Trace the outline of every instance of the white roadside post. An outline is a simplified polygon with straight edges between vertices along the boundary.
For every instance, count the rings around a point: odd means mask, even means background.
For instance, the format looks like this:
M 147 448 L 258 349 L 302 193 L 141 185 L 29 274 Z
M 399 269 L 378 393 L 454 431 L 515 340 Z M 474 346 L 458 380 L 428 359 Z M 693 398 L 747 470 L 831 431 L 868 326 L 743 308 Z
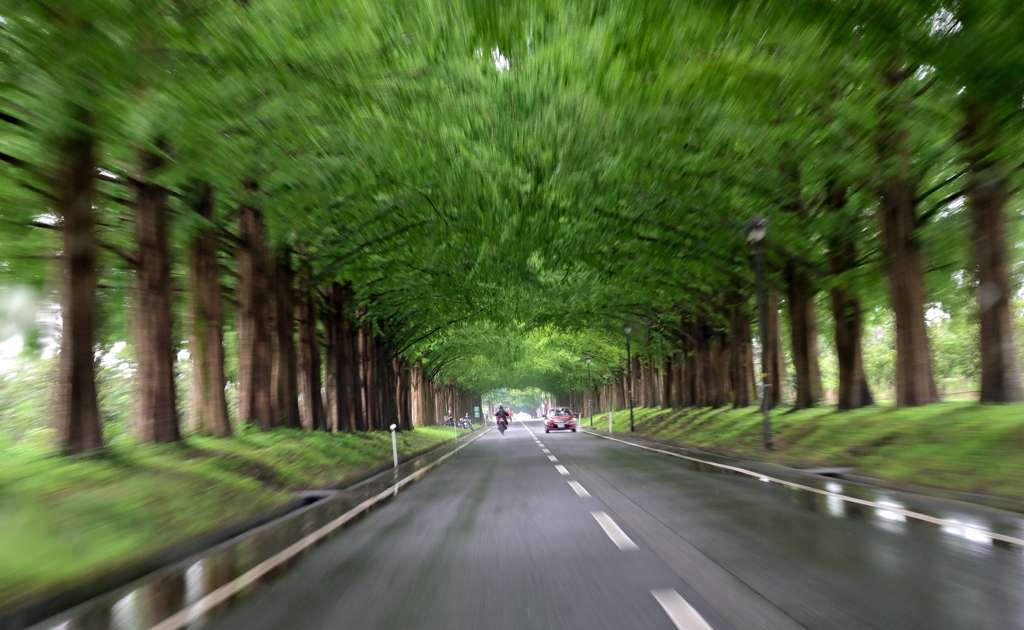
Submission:
M 612 426 L 612 412 L 610 409 L 608 415 L 608 421 L 609 431 L 610 435 L 613 431 Z
M 390 428 L 392 440 L 393 454 L 394 466 L 397 470 L 398 464 L 397 446 L 396 439 L 396 430 L 397 426 L 393 423 Z

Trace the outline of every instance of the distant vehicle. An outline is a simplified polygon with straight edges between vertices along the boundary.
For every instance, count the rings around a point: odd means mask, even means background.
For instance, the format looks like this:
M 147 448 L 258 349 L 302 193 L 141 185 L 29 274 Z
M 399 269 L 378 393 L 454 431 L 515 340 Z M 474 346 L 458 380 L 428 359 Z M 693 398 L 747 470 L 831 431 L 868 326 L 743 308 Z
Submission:
M 514 419 L 519 422 L 532 420 L 531 414 L 523 412 L 519 412 L 514 414 Z
M 575 433 L 577 424 L 575 416 L 569 408 L 563 407 L 556 407 L 549 410 L 544 420 L 545 429 L 545 433 L 549 433 L 553 431 L 569 430 Z

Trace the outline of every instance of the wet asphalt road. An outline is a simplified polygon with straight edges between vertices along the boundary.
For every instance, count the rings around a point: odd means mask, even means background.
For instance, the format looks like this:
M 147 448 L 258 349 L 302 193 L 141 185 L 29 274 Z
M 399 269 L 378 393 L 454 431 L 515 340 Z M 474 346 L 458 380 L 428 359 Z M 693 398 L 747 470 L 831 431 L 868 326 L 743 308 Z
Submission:
M 900 518 L 869 516 L 835 505 L 816 510 L 799 491 L 745 477 L 701 472 L 688 462 L 580 433 L 544 434 L 539 422 L 515 423 L 504 437 L 493 430 L 384 506 L 315 550 L 277 580 L 203 626 L 216 629 L 457 628 L 649 628 L 653 629 L 856 628 L 1024 628 L 1024 556 L 1019 548 L 981 543 Z

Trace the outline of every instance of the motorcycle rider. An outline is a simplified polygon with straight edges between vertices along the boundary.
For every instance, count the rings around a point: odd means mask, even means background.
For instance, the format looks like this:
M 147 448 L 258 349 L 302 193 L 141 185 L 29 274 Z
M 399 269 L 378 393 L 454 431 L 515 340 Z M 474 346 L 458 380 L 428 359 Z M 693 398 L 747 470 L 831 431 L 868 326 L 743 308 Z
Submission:
M 504 424 L 506 429 L 507 428 L 511 414 L 504 409 L 503 405 L 499 404 L 498 409 L 495 413 L 495 418 L 496 424 Z

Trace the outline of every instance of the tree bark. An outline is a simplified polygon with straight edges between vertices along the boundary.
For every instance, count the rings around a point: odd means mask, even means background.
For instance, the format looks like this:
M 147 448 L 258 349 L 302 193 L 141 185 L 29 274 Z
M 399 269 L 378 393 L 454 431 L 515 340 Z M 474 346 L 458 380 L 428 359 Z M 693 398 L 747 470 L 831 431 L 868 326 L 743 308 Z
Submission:
M 792 353 L 796 380 L 794 409 L 804 409 L 812 407 L 821 401 L 822 389 L 820 371 L 818 361 L 818 333 L 816 323 L 815 302 L 811 279 L 806 271 L 791 262 L 786 266 L 787 294 L 787 301 L 789 309 Z
M 295 332 L 293 279 L 294 275 L 286 262 L 278 262 L 276 266 L 277 277 L 275 296 L 277 331 L 275 358 L 276 365 L 274 369 L 276 386 L 275 401 L 279 417 L 279 423 L 290 428 L 301 428 L 301 423 L 298 402 L 298 371 L 295 341 Z
M 136 346 L 138 369 L 138 409 L 137 430 L 140 441 L 168 443 L 180 440 L 180 433 L 175 390 L 174 367 L 172 300 L 168 230 L 167 190 L 151 182 L 152 177 L 162 164 L 162 158 L 146 150 L 142 157 L 142 173 L 135 183 L 135 221 L 137 244 L 133 314 L 135 322 Z
M 924 282 L 921 253 L 915 235 L 917 221 L 914 206 L 915 186 L 899 179 L 889 179 L 881 190 L 882 201 L 879 211 L 881 218 L 884 244 L 883 250 L 896 324 L 896 393 L 898 406 L 916 406 L 937 402 L 939 398 L 934 378 L 925 315 Z
M 913 156 L 909 146 L 909 131 L 903 127 L 903 111 L 896 111 L 900 103 L 896 90 L 905 77 L 895 62 L 885 76 L 893 90 L 890 98 L 883 100 L 877 144 L 880 166 L 884 171 L 878 189 L 880 204 L 878 212 L 882 236 L 884 262 L 896 324 L 896 397 L 898 406 L 916 406 L 937 402 L 939 398 L 934 378 L 925 317 L 925 292 L 923 270 L 923 256 L 917 237 L 919 223 L 916 211 L 919 176 L 913 174 Z
M 733 406 L 737 408 L 749 406 L 752 402 L 752 396 L 753 392 L 749 386 L 751 377 L 749 371 L 752 354 L 750 320 L 742 304 L 737 304 L 730 309 L 729 317 L 730 329 L 730 337 L 732 341 L 730 345 L 732 369 Z
M 981 384 L 980 403 L 1000 403 L 1024 400 L 1024 393 L 1014 344 L 1010 300 L 1012 289 L 1009 277 L 1005 209 L 1012 195 L 1009 179 L 1003 171 L 1005 159 L 998 156 L 997 148 L 1007 130 L 983 103 L 975 101 L 966 106 L 964 136 L 968 146 L 969 181 L 967 198 L 972 221 L 974 275 L 977 282 L 977 300 L 980 331 Z
M 242 243 L 238 249 L 239 264 L 238 303 L 238 327 L 239 407 L 240 421 L 253 423 L 263 430 L 271 429 L 275 423 L 274 405 L 271 397 L 272 367 L 272 336 L 270 326 L 269 300 L 270 284 L 267 255 L 262 220 L 258 212 L 249 206 L 242 206 L 240 210 L 240 228 Z
M 768 362 L 767 370 L 770 386 L 770 397 L 768 403 L 768 408 L 774 408 L 780 405 L 782 400 L 782 392 L 786 384 L 786 377 L 779 318 L 778 293 L 770 288 L 767 292 L 767 326 L 768 331 L 767 340 Z
M 669 409 L 673 407 L 672 393 L 673 375 L 672 363 L 671 356 L 663 361 L 662 382 L 662 408 Z
M 337 431 L 339 422 L 338 412 L 340 407 L 338 370 L 340 359 L 339 335 L 340 318 L 338 314 L 337 296 L 334 290 L 334 283 L 326 289 L 324 316 L 321 318 L 324 328 L 324 344 L 323 348 L 324 364 L 324 398 L 326 425 L 327 430 Z
M 731 387 L 730 370 L 730 361 L 732 354 L 732 350 L 730 346 L 730 340 L 724 333 L 720 333 L 715 336 L 719 341 L 719 347 L 715 358 L 716 362 L 716 407 L 724 407 L 730 405 L 730 391 Z
M 358 398 L 356 394 L 355 361 L 353 330 L 350 313 L 352 306 L 353 296 L 350 286 L 334 283 L 331 288 L 333 316 L 334 359 L 335 363 L 333 370 L 336 376 L 335 398 L 332 411 L 337 423 L 336 431 L 353 432 L 357 425 L 356 415 Z
M 193 210 L 200 216 L 203 226 L 192 240 L 190 247 L 190 320 L 191 325 L 190 352 L 192 364 L 193 404 L 197 429 L 209 434 L 224 437 L 231 434 L 225 391 L 226 382 L 224 366 L 222 291 L 220 279 L 220 267 L 217 256 L 217 238 L 213 225 L 213 188 L 208 184 L 202 184 Z
M 852 270 L 856 263 L 856 248 L 847 226 L 838 231 L 831 240 L 828 254 L 830 273 L 840 279 L 831 290 L 831 301 L 834 323 L 837 358 L 839 373 L 839 385 L 837 393 L 837 405 L 839 410 L 850 410 L 873 404 L 873 400 L 863 367 L 862 336 L 862 313 L 859 299 L 854 293 L 848 282 L 842 281 L 842 276 Z M 846 192 L 830 185 L 828 205 L 838 212 L 846 205 Z
M 66 455 L 101 450 L 104 445 L 96 392 L 94 354 L 96 271 L 96 256 L 95 215 L 93 205 L 95 164 L 94 159 L 95 141 L 88 129 L 89 117 L 80 111 L 79 118 L 83 129 L 66 139 L 60 149 L 58 167 L 57 207 L 62 220 L 63 252 L 63 269 L 61 350 L 59 364 L 59 382 L 56 418 L 59 446 Z
M 364 393 L 366 406 L 365 410 L 367 425 L 367 430 L 373 431 L 379 429 L 379 374 L 376 363 L 376 346 L 373 331 L 373 326 L 372 322 L 366 322 L 362 328 L 364 376 Z
M 317 331 L 316 302 L 311 289 L 299 302 L 297 308 L 297 318 L 299 322 L 298 383 L 301 401 L 300 408 L 300 420 L 303 428 L 310 431 L 319 430 L 325 426 L 325 414 L 321 392 L 320 354 Z

